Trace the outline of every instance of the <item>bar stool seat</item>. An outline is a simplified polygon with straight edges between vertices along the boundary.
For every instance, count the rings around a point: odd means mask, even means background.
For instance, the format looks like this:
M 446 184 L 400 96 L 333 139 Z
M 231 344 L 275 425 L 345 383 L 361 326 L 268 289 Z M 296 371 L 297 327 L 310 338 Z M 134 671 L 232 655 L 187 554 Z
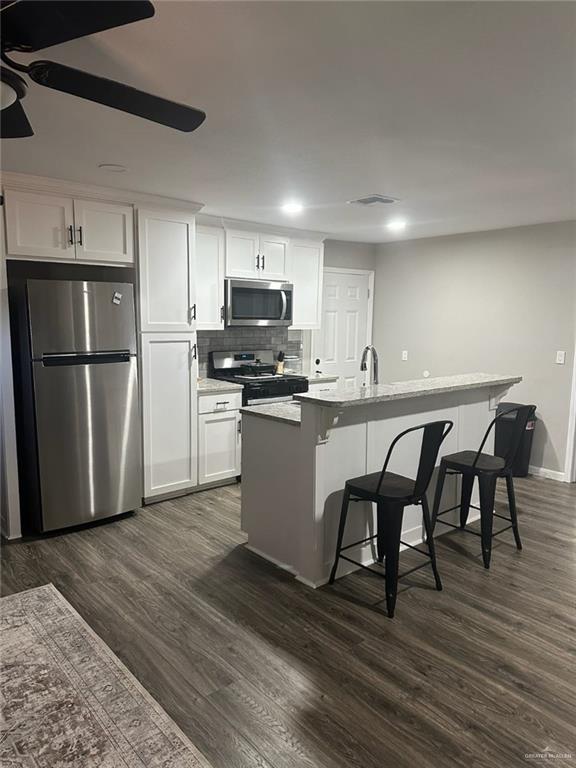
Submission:
M 458 470 L 464 472 L 468 469 L 475 472 L 482 472 L 499 473 L 504 470 L 506 462 L 503 458 L 483 453 L 477 454 L 476 451 L 467 450 L 445 456 L 441 459 L 449 468 Z
M 350 489 L 351 493 L 355 495 L 361 496 L 365 499 L 377 503 L 382 496 L 395 499 L 408 499 L 414 496 L 415 481 L 409 478 L 389 472 L 384 473 L 384 475 L 380 472 L 376 472 L 367 475 L 351 479 L 346 482 L 346 486 Z
M 342 559 L 366 569 L 385 579 L 387 612 L 391 619 L 394 614 L 397 592 L 399 555 L 401 543 L 425 556 L 430 560 L 407 571 L 403 576 L 431 563 L 438 591 L 443 588 L 437 568 L 432 531 L 432 523 L 426 494 L 441 444 L 454 425 L 452 421 L 437 421 L 410 428 L 397 436 L 390 446 L 381 472 L 372 473 L 346 481 L 343 495 L 335 557 L 329 581 L 334 582 L 339 560 Z M 377 504 L 377 531 L 375 535 L 343 546 L 343 539 L 350 502 L 367 501 Z M 386 470 L 396 443 L 407 434 L 422 430 L 422 440 L 416 480 Z M 402 523 L 404 508 L 412 505 L 421 505 L 426 536 L 425 540 L 426 550 L 401 541 Z M 377 539 L 377 561 L 384 564 L 384 573 L 379 572 L 362 563 L 347 556 L 342 552 Z

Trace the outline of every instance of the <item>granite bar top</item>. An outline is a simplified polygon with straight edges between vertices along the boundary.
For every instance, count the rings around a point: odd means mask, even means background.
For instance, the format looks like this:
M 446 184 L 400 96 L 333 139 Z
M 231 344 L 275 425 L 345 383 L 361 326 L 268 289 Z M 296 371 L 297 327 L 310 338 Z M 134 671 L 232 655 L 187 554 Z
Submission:
M 339 376 L 319 373 L 320 374 L 312 374 L 306 377 L 310 382 L 324 382 L 326 383 L 338 381 Z
M 299 405 L 293 402 L 288 401 L 281 402 L 242 407 L 240 411 L 241 414 L 249 415 L 278 421 L 290 424 L 294 426 L 299 426 L 301 422 L 301 409 Z
M 402 399 L 482 388 L 496 387 L 516 384 L 522 380 L 522 376 L 516 376 L 481 373 L 471 373 L 458 375 L 403 381 L 364 387 L 350 391 L 341 388 L 331 391 L 310 391 L 306 393 L 294 395 L 294 399 L 306 403 L 311 403 L 321 406 L 343 408 Z
M 204 394 L 230 392 L 242 391 L 244 385 L 209 378 L 200 378 L 198 381 L 198 394 Z

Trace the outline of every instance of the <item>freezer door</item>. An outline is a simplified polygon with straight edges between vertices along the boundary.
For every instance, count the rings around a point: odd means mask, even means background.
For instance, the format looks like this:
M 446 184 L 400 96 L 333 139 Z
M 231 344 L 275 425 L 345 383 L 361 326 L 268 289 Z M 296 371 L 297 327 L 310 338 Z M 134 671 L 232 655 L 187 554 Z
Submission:
M 134 298 L 132 284 L 82 281 L 36 280 L 27 280 L 27 288 L 31 343 L 33 359 L 41 359 L 43 354 L 120 350 L 136 353 Z
M 42 505 L 43 530 L 47 531 L 75 525 L 118 514 L 140 506 L 142 490 L 140 424 L 136 357 L 131 357 L 121 362 L 107 362 L 74 365 L 33 363 L 37 429 L 38 460 Z

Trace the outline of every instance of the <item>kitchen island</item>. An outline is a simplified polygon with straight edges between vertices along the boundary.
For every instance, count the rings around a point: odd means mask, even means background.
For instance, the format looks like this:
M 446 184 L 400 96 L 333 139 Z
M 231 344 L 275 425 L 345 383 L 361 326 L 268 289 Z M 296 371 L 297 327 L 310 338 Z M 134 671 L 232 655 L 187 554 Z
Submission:
M 243 408 L 242 528 L 248 536 L 247 547 L 290 572 L 304 583 L 316 587 L 327 582 L 334 555 L 342 492 L 347 479 L 380 470 L 388 448 L 395 436 L 409 427 L 439 419 L 451 419 L 455 425 L 441 449 L 441 455 L 477 448 L 500 400 L 522 377 L 474 373 L 370 386 L 352 391 L 340 388 L 333 391 L 310 392 L 294 396 L 300 407 L 293 402 Z M 374 531 L 374 511 L 371 504 L 358 502 L 349 517 L 344 544 L 364 539 Z M 414 435 L 399 443 L 389 468 L 393 472 L 415 478 L 420 445 Z M 415 545 L 422 540 L 422 520 L 420 507 L 406 507 L 402 539 Z M 442 508 L 456 505 L 459 490 L 457 477 L 445 483 Z M 364 544 L 350 551 L 353 558 L 367 564 L 374 560 L 372 544 Z M 355 568 L 342 560 L 337 576 L 341 576 Z M 435 475 L 429 490 L 429 499 L 434 497 Z M 494 443 L 489 442 L 484 450 L 491 451 Z

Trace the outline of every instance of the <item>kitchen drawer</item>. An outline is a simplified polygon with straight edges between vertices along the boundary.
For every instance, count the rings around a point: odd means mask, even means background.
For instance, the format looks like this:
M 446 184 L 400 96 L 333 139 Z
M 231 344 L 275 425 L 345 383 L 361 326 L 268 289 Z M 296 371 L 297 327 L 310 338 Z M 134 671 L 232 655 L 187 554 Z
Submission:
M 225 392 L 214 394 L 200 394 L 198 399 L 199 413 L 210 413 L 224 411 L 239 410 L 242 406 L 242 392 Z
M 308 380 L 309 387 L 309 391 L 317 392 L 326 391 L 335 391 L 338 387 L 338 381 L 318 381 Z

